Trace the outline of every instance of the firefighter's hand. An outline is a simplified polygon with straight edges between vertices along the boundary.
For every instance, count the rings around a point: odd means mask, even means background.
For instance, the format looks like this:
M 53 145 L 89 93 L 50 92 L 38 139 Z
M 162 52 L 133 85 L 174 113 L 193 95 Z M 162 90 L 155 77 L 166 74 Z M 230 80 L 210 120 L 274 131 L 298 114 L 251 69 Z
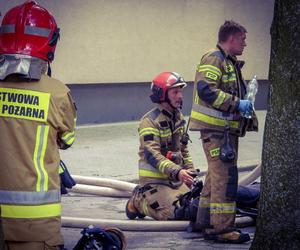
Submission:
M 253 110 L 253 108 L 252 103 L 248 100 L 241 100 L 239 101 L 238 110 L 242 113 L 247 114 L 251 114 Z
M 190 175 L 192 174 L 189 170 L 183 169 L 182 168 L 179 172 L 178 177 L 178 179 L 184 183 L 189 187 L 192 185 L 193 181 L 193 177 Z

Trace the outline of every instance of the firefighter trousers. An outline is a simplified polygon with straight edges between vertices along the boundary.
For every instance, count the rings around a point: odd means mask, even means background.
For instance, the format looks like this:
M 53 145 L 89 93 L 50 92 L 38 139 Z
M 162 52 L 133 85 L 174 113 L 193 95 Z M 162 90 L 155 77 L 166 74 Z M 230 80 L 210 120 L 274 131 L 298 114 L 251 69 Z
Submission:
M 236 209 L 236 198 L 238 182 L 237 160 L 238 152 L 238 136 L 230 135 L 231 146 L 236 150 L 236 156 L 234 160 L 230 162 L 224 162 L 219 158 L 220 148 L 224 143 L 224 135 L 221 133 L 205 133 L 201 132 L 202 145 L 208 162 L 208 171 L 200 198 L 196 221 L 195 225 L 195 229 L 199 229 L 204 230 L 205 233 L 210 234 L 220 234 L 234 230 L 234 226 Z
M 144 215 L 149 216 L 157 220 L 167 220 L 174 219 L 174 211 L 175 207 L 173 204 L 178 198 L 181 195 L 189 191 L 189 189 L 184 183 L 177 188 L 173 188 L 169 186 L 165 185 L 155 184 L 151 185 L 147 185 L 143 187 L 138 191 L 134 195 L 133 202 L 135 207 L 140 213 Z

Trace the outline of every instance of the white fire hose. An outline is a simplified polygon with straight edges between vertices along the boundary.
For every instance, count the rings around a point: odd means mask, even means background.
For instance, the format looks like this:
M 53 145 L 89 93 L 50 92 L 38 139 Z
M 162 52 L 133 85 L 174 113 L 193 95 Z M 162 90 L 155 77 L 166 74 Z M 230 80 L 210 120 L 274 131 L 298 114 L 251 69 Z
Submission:
M 104 228 L 115 227 L 125 231 L 186 231 L 189 223 L 188 221 L 166 221 L 144 220 L 120 220 L 102 219 L 88 218 L 62 217 L 62 227 L 81 228 L 88 227 L 90 224 Z M 131 197 L 133 189 L 138 185 L 129 182 L 97 177 L 90 177 L 75 175 L 71 175 L 77 183 L 69 192 L 74 193 L 89 194 L 108 197 L 119 197 L 126 198 Z M 241 168 L 238 171 L 252 170 L 249 174 L 245 176 L 239 181 L 239 185 L 249 185 L 259 177 L 261 173 L 261 166 L 259 163 L 256 167 L 252 166 Z M 236 218 L 236 227 L 242 227 L 252 225 L 254 221 L 251 217 L 245 216 Z
M 72 175 L 77 184 L 73 188 L 68 190 L 69 192 L 74 193 L 88 194 L 93 195 L 97 195 L 107 197 L 122 197 L 127 198 L 131 196 L 133 189 L 138 185 L 136 184 L 124 181 L 115 180 L 107 178 L 93 177 L 82 176 L 76 175 Z M 250 173 L 245 176 L 239 180 L 239 185 L 245 186 L 250 184 L 256 180 L 260 176 L 261 172 L 261 165 L 259 164 L 255 168 L 251 167 L 253 166 L 240 168 L 239 171 L 246 169 L 253 169 Z
M 95 186 L 82 184 L 76 184 L 72 189 L 68 189 L 69 192 L 76 193 L 86 194 L 95 195 L 106 197 L 114 197 L 129 198 L 132 196 L 132 192 L 122 190 L 114 188 L 108 187 Z
M 136 186 L 136 184 L 124 181 L 110 179 L 106 178 L 96 177 L 91 177 L 76 175 L 72 175 L 73 179 L 79 184 L 83 184 L 97 186 L 108 187 L 121 190 L 132 192 L 133 190 Z
M 166 221 L 144 220 L 120 220 L 102 219 L 88 218 L 62 217 L 62 226 L 70 228 L 82 228 L 87 227 L 91 225 L 97 226 L 103 228 L 116 227 L 122 230 L 127 231 L 154 231 L 152 232 L 158 231 L 162 232 L 163 231 L 167 232 L 168 231 L 186 231 L 190 221 Z M 246 216 L 244 217 L 236 217 L 236 227 L 243 227 L 247 226 L 252 225 L 254 221 L 251 217 Z
M 251 172 L 239 180 L 239 185 L 245 186 L 250 184 L 257 180 L 261 175 L 261 164 L 258 164 Z

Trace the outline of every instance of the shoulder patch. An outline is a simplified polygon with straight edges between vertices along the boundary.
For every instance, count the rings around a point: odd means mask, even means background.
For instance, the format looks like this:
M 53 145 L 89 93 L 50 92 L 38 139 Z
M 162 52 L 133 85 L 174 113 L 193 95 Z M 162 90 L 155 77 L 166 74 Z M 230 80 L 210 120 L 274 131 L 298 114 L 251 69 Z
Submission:
M 161 111 L 157 108 L 152 110 L 145 116 L 147 117 L 151 119 L 151 120 L 155 120 L 161 113 Z
M 218 80 L 218 75 L 217 75 L 214 73 L 210 71 L 207 71 L 205 75 L 205 77 L 213 80 L 216 81 Z
M 164 127 L 169 127 L 168 122 L 166 121 L 161 121 L 160 124 L 161 127 L 166 128 Z

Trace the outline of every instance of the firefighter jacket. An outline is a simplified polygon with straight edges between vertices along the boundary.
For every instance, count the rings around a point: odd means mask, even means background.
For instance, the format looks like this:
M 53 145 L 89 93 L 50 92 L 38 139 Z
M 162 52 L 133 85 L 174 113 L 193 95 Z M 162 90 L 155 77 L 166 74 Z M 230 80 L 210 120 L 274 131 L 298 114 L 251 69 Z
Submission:
M 72 145 L 75 137 L 74 131 L 76 114 L 75 107 L 68 88 L 61 82 L 47 76 L 43 75 L 39 81 L 26 81 L 21 78 L 9 77 L 4 81 L 0 81 L 0 125 L 1 129 L 0 146 L 1 153 L 0 158 L 0 197 L 1 217 L 6 241 L 45 241 L 56 238 L 58 245 L 63 242 L 60 232 L 61 200 L 60 193 L 59 164 L 60 160 L 59 148 L 64 149 Z
M 228 54 L 217 44 L 217 48 L 210 51 L 203 56 L 200 63 L 197 68 L 193 95 L 193 105 L 191 113 L 190 126 L 190 130 L 211 130 L 224 132 L 225 123 L 229 123 L 231 133 L 240 136 L 244 136 L 247 131 L 258 131 L 258 122 L 254 111 L 251 119 L 247 119 L 241 116 L 238 110 L 239 99 L 244 99 L 247 86 L 243 79 L 241 72 L 241 69 L 244 63 L 243 61 L 239 61 L 234 57 Z
M 187 147 L 180 142 L 182 136 L 185 130 L 185 121 L 181 112 L 177 110 L 173 113 L 169 112 L 160 105 L 158 107 L 153 109 L 143 116 L 138 129 L 140 141 L 139 156 L 139 174 L 140 184 L 143 185 L 151 183 L 164 183 L 172 186 L 172 184 L 178 182 L 177 175 L 181 169 L 193 169 L 192 159 L 188 151 Z M 175 152 L 176 154 L 176 161 L 167 158 L 168 151 Z

